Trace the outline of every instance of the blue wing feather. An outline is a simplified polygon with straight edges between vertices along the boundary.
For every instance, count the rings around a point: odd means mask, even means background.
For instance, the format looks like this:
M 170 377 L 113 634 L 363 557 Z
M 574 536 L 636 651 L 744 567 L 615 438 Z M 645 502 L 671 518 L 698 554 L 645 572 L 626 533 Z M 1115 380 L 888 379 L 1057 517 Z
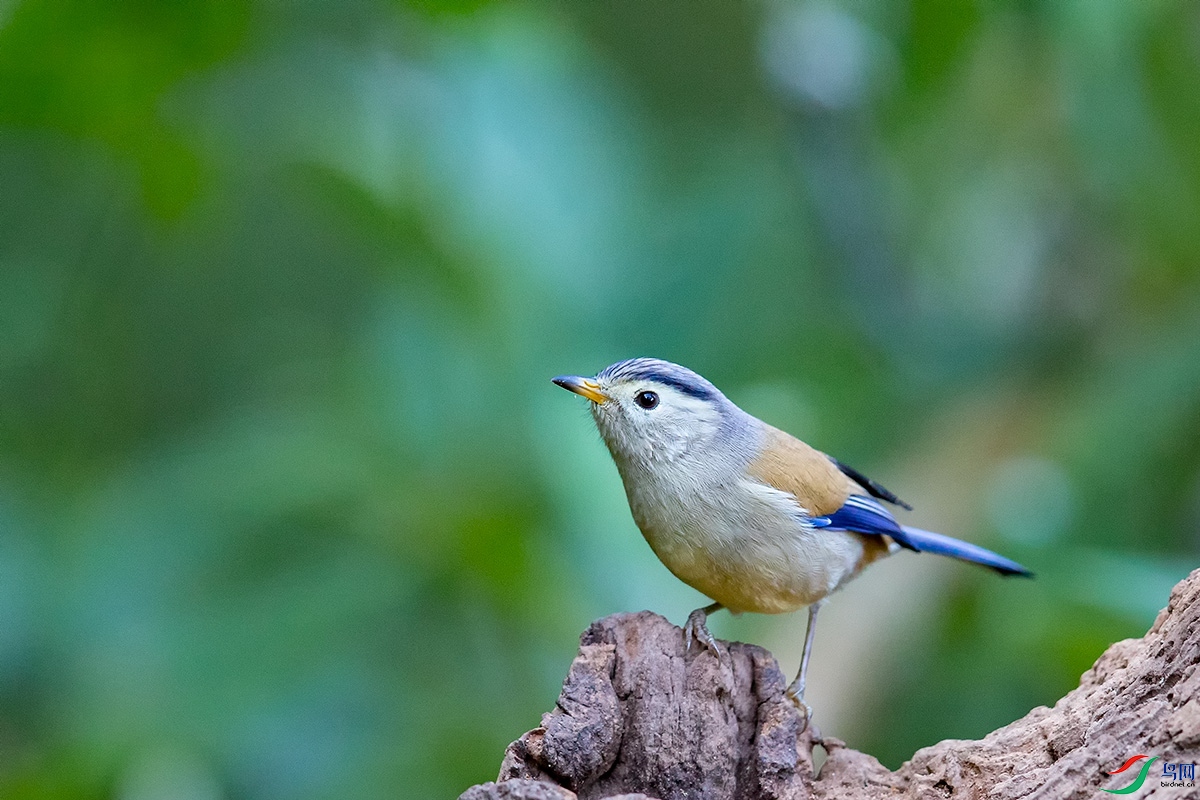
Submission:
M 872 535 L 887 535 L 903 547 L 919 552 L 929 552 L 952 557 L 989 567 L 1003 574 L 1031 576 L 1031 572 L 1018 563 L 979 546 L 937 533 L 900 525 L 885 508 L 873 499 L 859 495 L 852 495 L 843 506 L 832 514 L 811 518 L 813 527 L 845 530 Z
M 832 514 L 822 517 L 813 518 L 812 522 L 815 527 L 826 527 L 868 534 L 884 534 L 894 536 L 902 533 L 901 527 L 894 518 L 881 504 L 870 498 L 859 495 L 851 495 L 846 501 L 844 505 Z

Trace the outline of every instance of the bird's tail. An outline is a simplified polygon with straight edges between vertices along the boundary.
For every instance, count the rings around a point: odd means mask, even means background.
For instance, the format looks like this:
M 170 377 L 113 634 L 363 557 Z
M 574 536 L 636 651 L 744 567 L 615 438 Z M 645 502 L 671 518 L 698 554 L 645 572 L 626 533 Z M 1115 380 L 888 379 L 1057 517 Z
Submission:
M 979 546 L 944 535 L 908 526 L 901 526 L 901 534 L 890 534 L 901 546 L 920 552 L 927 552 L 948 556 L 989 567 L 1004 575 L 1015 575 L 1032 577 L 1033 573 L 1018 563 Z

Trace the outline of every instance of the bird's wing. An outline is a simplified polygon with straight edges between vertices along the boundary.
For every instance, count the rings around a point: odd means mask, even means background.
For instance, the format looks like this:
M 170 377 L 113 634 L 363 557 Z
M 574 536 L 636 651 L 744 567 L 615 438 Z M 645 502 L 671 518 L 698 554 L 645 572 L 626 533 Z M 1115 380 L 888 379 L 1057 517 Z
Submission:
M 832 514 L 842 507 L 854 492 L 856 484 L 839 469 L 826 455 L 779 429 L 765 424 L 765 434 L 761 453 L 748 467 L 749 474 L 769 486 L 792 495 L 809 515 L 816 517 Z
M 793 495 L 805 511 L 813 528 L 848 531 L 883 538 L 873 541 L 886 544 L 893 541 L 902 547 L 919 552 L 930 552 L 984 565 L 1006 575 L 1032 575 L 1023 566 L 981 547 L 946 536 L 902 525 L 877 500 L 862 494 L 861 489 L 871 489 L 844 473 L 840 466 L 822 453 L 780 430 L 767 426 L 762 454 L 748 466 L 748 472 L 766 485 Z M 888 550 L 884 547 L 872 559 Z
M 814 527 L 853 531 L 859 533 L 889 536 L 902 546 L 914 550 L 919 549 L 909 542 L 905 530 L 881 504 L 870 497 L 856 494 L 849 496 L 843 505 L 832 513 L 813 517 L 811 521 Z

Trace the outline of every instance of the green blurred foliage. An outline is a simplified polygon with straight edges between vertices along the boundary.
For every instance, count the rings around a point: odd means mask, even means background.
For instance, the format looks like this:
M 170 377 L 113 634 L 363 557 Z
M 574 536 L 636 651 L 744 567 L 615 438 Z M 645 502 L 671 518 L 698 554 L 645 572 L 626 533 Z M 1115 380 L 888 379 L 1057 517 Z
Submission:
M 582 408 L 546 380 L 635 355 L 661 355 L 697 368 L 753 410 L 869 472 L 982 475 L 980 482 L 926 482 L 906 487 L 921 510 L 957 506 L 975 523 L 952 533 L 1001 548 L 1040 572 L 1036 583 L 1001 582 L 965 567 L 931 595 L 884 672 L 857 676 L 870 698 L 835 733 L 893 763 L 943 736 L 977 736 L 1063 694 L 1112 639 L 1140 634 L 1200 552 L 1200 5 L 1185 2 L 613 3 L 110 2 L 7 0 L 0 10 L 0 796 L 12 798 L 218 798 L 447 797 L 494 774 L 504 747 L 551 706 L 582 627 L 598 615 L 649 606 L 681 620 L 698 596 L 675 584 L 636 535 L 613 470 Z

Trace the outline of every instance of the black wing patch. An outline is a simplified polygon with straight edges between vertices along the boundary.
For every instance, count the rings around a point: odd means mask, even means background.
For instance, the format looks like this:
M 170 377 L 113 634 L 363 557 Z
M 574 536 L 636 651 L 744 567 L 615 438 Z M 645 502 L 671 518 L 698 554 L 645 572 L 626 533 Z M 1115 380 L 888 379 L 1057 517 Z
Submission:
M 913 506 L 900 499 L 892 492 L 885 487 L 867 477 L 855 469 L 830 456 L 831 462 L 845 475 L 865 489 L 870 495 L 911 511 Z

